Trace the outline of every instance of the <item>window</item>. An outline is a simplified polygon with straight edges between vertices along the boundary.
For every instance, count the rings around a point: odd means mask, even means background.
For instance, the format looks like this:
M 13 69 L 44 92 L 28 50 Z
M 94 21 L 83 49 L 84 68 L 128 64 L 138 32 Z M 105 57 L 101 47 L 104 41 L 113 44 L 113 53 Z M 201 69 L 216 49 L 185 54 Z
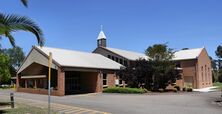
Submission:
M 123 64 L 123 60 L 121 58 L 119 61 L 120 64 Z
M 19 82 L 19 86 L 23 88 L 25 88 L 25 80 L 21 79 Z
M 175 66 L 180 68 L 181 66 L 180 62 L 178 62 L 175 64 L 177 65 Z
M 128 66 L 128 64 L 126 60 L 124 60 L 124 66 Z
M 103 76 L 103 85 L 107 85 L 107 74 L 104 73 Z
M 38 79 L 36 80 L 37 86 L 37 88 L 47 89 L 48 88 L 47 84 L 48 85 L 47 79 Z
M 207 77 L 208 79 L 207 74 L 207 66 L 205 64 L 205 82 L 207 82 Z
M 27 84 L 28 88 L 33 88 L 34 86 L 34 80 L 30 79 L 28 81 L 27 79 Z
M 99 42 L 99 45 L 103 44 L 102 43 L 100 39 L 98 42 Z
M 203 73 L 203 65 L 201 68 L 201 72 L 202 82 L 205 80 L 202 78 L 204 78 Z
M 111 58 L 110 54 L 109 56 L 108 54 L 108 58 Z
M 120 75 L 119 78 L 119 83 L 120 85 L 123 84 L 122 75 Z
M 118 62 L 119 61 L 118 57 L 115 57 L 115 61 Z
M 114 56 L 112 56 L 112 60 L 114 60 Z
M 210 68 L 208 66 L 208 81 L 210 85 Z

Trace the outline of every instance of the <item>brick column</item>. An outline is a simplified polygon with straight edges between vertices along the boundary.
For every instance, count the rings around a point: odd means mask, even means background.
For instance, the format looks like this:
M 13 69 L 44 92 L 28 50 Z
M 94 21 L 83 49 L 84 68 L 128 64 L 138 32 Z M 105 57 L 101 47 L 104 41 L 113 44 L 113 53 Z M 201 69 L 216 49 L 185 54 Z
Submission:
M 60 69 L 62 68 L 58 68 L 57 75 L 57 87 L 58 85 L 57 95 L 62 96 L 66 95 L 65 94 L 65 72 Z
M 19 77 L 17 73 L 16 78 L 16 90 L 17 92 L 19 87 L 20 75 Z
M 102 80 L 103 76 L 102 78 L 102 73 L 100 72 L 98 72 L 96 84 L 96 92 L 102 92 L 103 90 L 103 85 Z
M 37 89 L 37 81 L 36 80 L 38 79 L 35 79 L 34 82 L 34 88 Z
M 27 79 L 25 79 L 25 88 L 29 87 L 27 86 L 28 84 L 27 83 Z
M 113 74 L 107 74 L 107 83 L 108 87 L 115 87 L 115 78 L 116 80 L 115 76 L 117 75 Z

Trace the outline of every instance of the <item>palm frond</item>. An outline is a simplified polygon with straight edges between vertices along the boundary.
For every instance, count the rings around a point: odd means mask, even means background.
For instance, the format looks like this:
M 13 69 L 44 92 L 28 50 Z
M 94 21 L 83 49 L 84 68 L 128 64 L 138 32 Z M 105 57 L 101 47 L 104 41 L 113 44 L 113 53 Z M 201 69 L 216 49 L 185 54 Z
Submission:
M 0 34 L 5 33 L 6 33 L 6 31 L 10 33 L 11 32 L 17 31 L 21 30 L 26 31 L 33 33 L 36 37 L 39 45 L 42 46 L 44 45 L 44 42 L 43 33 L 39 26 L 31 19 L 27 17 L 23 16 L 13 15 L 5 15 L 0 13 Z
M 26 7 L 28 7 L 28 0 L 21 0 L 22 4 Z
M 8 37 L 9 40 L 12 46 L 15 47 L 16 45 L 15 44 L 15 40 L 13 36 L 9 33 L 5 33 L 5 36 Z

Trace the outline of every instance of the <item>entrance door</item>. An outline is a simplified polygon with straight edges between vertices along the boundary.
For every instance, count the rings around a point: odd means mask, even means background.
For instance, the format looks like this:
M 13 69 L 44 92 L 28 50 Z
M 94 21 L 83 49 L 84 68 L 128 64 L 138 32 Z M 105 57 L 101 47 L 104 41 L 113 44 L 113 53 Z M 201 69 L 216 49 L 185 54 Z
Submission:
M 65 90 L 66 94 L 70 94 L 79 93 L 81 88 L 80 87 L 80 76 L 77 74 L 69 74 L 65 76 Z

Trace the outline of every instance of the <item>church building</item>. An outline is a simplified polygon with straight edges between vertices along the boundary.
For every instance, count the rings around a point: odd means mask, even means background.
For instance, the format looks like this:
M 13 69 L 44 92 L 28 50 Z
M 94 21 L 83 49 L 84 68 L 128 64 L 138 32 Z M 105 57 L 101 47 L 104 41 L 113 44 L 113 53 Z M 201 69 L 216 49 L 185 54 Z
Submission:
M 33 46 L 20 68 L 18 70 L 16 78 L 16 90 L 19 92 L 24 92 L 42 94 L 47 94 L 48 84 L 48 61 L 50 51 L 53 57 L 52 66 L 52 77 L 51 79 L 52 95 L 60 96 L 79 93 L 83 93 L 102 92 L 103 88 L 118 86 L 124 86 L 125 82 L 116 73 L 121 67 L 125 67 L 133 64 L 137 59 L 142 58 L 146 59 L 148 58 L 145 54 L 136 52 L 113 48 L 107 47 L 107 40 L 106 36 L 102 30 L 101 31 L 98 36 L 97 41 L 97 48 L 91 53 L 78 51 L 47 47 L 43 47 Z M 182 71 L 182 78 L 176 82 L 181 88 L 187 85 L 189 85 L 195 88 L 201 88 L 208 87 L 212 86 L 212 81 L 211 62 L 209 57 L 205 48 L 199 48 L 195 49 L 190 49 L 177 51 L 173 60 Z

